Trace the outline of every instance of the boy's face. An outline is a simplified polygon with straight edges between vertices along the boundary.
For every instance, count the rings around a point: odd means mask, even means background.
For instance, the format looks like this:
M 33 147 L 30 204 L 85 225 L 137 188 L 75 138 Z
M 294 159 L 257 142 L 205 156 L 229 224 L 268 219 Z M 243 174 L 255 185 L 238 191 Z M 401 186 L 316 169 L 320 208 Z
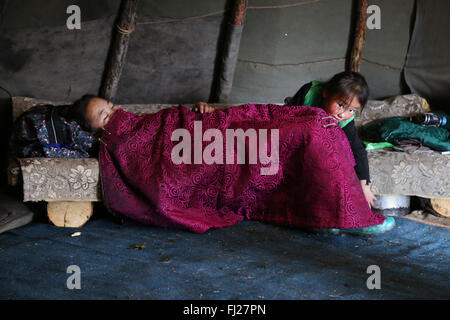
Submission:
M 86 112 L 86 116 L 91 126 L 93 131 L 96 131 L 100 129 L 105 127 L 111 117 L 118 109 L 113 103 L 101 98 L 93 98 L 88 103 Z
M 350 101 L 346 101 L 339 97 L 329 97 L 324 91 L 323 98 L 323 106 L 328 115 L 332 116 L 335 120 L 339 121 L 343 121 L 348 120 L 362 107 L 356 96 Z

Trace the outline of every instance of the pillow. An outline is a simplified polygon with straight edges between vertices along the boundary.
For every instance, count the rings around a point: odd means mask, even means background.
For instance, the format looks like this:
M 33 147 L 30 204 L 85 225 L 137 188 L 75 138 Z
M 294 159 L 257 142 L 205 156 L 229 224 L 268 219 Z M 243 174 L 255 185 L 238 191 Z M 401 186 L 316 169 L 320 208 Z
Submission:
M 13 107 L 13 111 L 12 115 L 13 117 L 13 121 L 14 121 L 23 113 L 32 107 L 36 105 L 42 104 L 59 105 L 66 105 L 71 103 L 69 102 L 55 101 L 25 97 L 12 97 Z
M 396 96 L 383 100 L 369 100 L 364 108 L 356 113 L 355 122 L 356 128 L 360 128 L 363 125 L 373 120 L 401 116 L 410 116 L 419 113 L 430 112 L 430 108 L 426 100 L 415 94 L 410 94 L 408 95 L 402 95 Z

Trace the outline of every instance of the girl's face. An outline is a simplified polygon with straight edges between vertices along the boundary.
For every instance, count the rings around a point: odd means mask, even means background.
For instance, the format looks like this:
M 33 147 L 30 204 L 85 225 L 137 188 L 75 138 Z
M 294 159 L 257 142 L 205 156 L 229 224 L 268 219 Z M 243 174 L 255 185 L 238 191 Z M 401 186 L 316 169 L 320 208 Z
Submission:
M 361 105 L 356 96 L 350 101 L 345 101 L 350 99 L 344 99 L 340 97 L 329 97 L 324 91 L 323 98 L 323 102 L 324 110 L 337 121 L 345 121 L 350 119 L 361 107 Z
M 93 98 L 88 103 L 86 112 L 86 116 L 90 124 L 93 131 L 96 131 L 105 127 L 112 115 L 118 110 L 118 106 L 115 106 L 113 103 L 101 98 Z

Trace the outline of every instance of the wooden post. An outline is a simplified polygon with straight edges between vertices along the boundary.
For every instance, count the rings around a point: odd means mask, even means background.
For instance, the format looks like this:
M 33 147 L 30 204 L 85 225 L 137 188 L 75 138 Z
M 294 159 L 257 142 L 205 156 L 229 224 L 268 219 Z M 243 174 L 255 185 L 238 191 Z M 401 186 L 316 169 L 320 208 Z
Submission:
M 365 41 L 366 23 L 367 18 L 367 14 L 368 0 L 356 0 L 357 4 L 356 13 L 356 20 L 354 34 L 353 43 L 351 52 L 350 56 L 350 60 L 348 64 L 348 70 L 355 72 L 360 72 L 360 65 L 362 57 L 362 53 Z
M 239 50 L 240 43 L 243 27 L 247 5 L 247 0 L 233 0 L 233 5 L 231 13 L 229 16 L 225 35 L 223 45 L 223 52 L 221 52 L 219 72 L 216 76 L 211 102 L 224 103 L 228 103 L 231 94 L 233 78 Z
M 99 96 L 111 101 L 115 96 L 117 91 L 120 78 L 125 60 L 128 49 L 130 34 L 134 31 L 136 18 L 136 9 L 138 0 L 122 0 L 117 21 L 115 23 L 113 38 L 110 48 L 102 85 Z
M 8 5 L 8 1 L 10 0 L 0 0 L 0 32 L 4 31 L 3 30 L 3 23 L 5 18 L 6 10 L 6 9 Z

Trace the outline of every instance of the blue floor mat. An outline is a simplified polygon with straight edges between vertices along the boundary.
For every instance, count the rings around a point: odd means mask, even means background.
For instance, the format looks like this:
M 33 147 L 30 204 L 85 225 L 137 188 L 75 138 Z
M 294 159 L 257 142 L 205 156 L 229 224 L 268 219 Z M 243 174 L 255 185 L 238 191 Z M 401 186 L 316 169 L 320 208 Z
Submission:
M 90 221 L 81 229 L 59 228 L 48 224 L 35 222 L 0 235 L 0 299 L 220 299 L 275 299 L 450 299 L 449 230 L 401 218 L 396 219 L 397 225 L 392 231 L 373 237 L 320 235 L 303 232 L 299 230 L 249 221 L 245 221 L 231 227 L 211 230 L 203 235 L 136 224 L 121 225 L 106 217 Z M 80 289 L 68 289 L 66 280 L 73 275 L 66 270 L 71 264 L 80 267 Z M 379 266 L 381 289 L 368 290 L 367 281 L 372 274 L 366 270 L 371 265 Z M 74 232 L 81 232 L 80 236 L 71 237 Z

